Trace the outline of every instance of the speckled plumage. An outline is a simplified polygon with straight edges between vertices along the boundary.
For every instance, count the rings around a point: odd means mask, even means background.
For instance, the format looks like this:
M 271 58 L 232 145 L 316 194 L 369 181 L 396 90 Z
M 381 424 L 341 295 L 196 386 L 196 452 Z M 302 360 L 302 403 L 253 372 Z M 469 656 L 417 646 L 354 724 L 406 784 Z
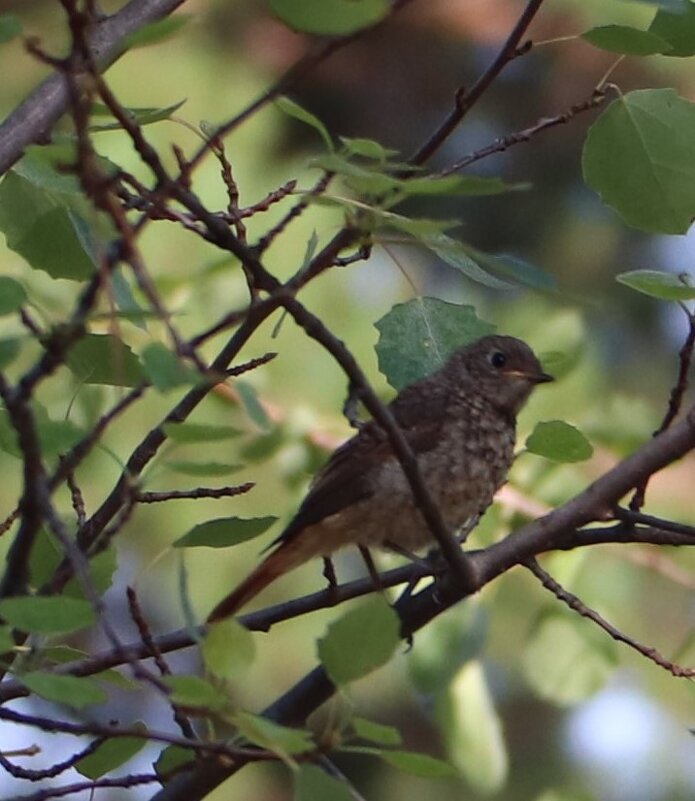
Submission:
M 488 336 L 457 351 L 441 369 L 400 392 L 389 407 L 415 455 L 424 481 L 447 526 L 454 531 L 485 510 L 504 481 L 513 459 L 517 415 L 536 384 L 551 380 L 527 344 L 511 337 Z M 414 502 L 410 486 L 380 426 L 370 421 L 352 438 L 336 450 L 315 479 L 298 512 L 276 541 L 276 547 L 246 579 L 217 605 L 209 617 L 209 622 L 230 616 L 277 577 L 316 556 L 327 556 L 345 545 L 355 544 L 369 547 L 392 543 L 411 552 L 433 544 L 431 533 Z

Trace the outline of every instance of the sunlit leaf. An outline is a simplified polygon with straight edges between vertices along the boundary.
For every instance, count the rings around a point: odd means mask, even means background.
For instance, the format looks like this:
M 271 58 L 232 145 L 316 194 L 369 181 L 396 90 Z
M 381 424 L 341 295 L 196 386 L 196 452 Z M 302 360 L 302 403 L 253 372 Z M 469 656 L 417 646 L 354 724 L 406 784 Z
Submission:
M 220 678 L 227 679 L 235 677 L 253 663 L 255 656 L 255 645 L 253 636 L 249 630 L 233 619 L 226 619 L 211 625 L 200 646 L 202 658 L 206 668 L 209 672 Z
M 495 326 L 478 319 L 472 306 L 453 304 L 434 298 L 423 297 L 396 305 L 375 324 L 379 332 L 379 338 L 376 348 L 380 370 L 395 389 L 399 390 L 431 373 L 444 364 L 455 350 L 481 337 L 494 332 Z
M 338 685 L 348 683 L 369 673 L 389 661 L 400 641 L 400 624 L 398 616 L 383 598 L 376 597 L 349 611 L 329 625 L 326 633 L 318 642 L 318 655 L 332 680 Z
M 174 547 L 204 547 L 223 548 L 238 544 L 254 538 L 264 533 L 278 518 L 272 516 L 248 519 L 236 517 L 222 518 L 210 520 L 195 526 L 184 535 L 173 543 Z
M 31 597 L 23 596 L 0 600 L 0 616 L 16 629 L 35 634 L 47 634 L 68 633 L 88 627 L 95 622 L 95 613 L 91 604 L 83 600 L 64 597 L 59 599 L 40 596 Z

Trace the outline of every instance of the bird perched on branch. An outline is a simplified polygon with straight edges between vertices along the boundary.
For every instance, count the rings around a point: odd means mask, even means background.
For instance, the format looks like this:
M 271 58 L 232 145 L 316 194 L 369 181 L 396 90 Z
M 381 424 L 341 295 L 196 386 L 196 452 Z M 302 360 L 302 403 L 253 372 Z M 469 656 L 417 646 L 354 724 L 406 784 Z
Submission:
M 442 367 L 429 376 L 402 390 L 388 406 L 416 457 L 423 480 L 447 527 L 453 532 L 482 513 L 491 503 L 495 493 L 505 481 L 513 459 L 517 415 L 537 384 L 552 381 L 528 345 L 514 337 L 489 335 L 456 351 Z M 314 480 L 298 512 L 274 543 L 274 548 L 250 575 L 214 608 L 207 621 L 216 622 L 235 613 L 274 580 L 314 557 L 327 556 L 347 545 L 392 547 L 409 553 L 434 544 L 430 529 L 414 502 L 411 487 L 383 429 L 371 420 L 358 433 L 336 450 Z

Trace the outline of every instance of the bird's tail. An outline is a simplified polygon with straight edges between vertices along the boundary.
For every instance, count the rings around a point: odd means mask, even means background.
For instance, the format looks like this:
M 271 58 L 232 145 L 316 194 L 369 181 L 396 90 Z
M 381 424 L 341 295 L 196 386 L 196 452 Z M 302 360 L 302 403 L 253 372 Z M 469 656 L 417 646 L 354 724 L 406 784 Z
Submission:
M 306 544 L 302 542 L 303 538 L 299 537 L 295 540 L 290 540 L 283 543 L 263 560 L 237 587 L 217 604 L 206 619 L 208 623 L 217 622 L 234 614 L 260 592 L 282 575 L 298 566 L 312 557 L 315 553 L 307 553 Z

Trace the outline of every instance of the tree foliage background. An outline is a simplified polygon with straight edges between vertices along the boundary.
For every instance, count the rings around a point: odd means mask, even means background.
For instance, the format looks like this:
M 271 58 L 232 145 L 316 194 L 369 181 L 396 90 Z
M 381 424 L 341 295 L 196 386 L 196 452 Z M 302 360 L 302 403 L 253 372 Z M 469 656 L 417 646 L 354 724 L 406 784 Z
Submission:
M 692 798 L 694 781 L 691 756 L 692 568 L 695 417 L 686 387 L 694 340 L 690 223 L 693 216 L 695 6 L 689 2 L 423 2 L 403 0 L 228 2 L 1 2 L 0 229 L 5 236 L 0 273 L 0 518 L 6 565 L 0 584 L 4 681 L 0 685 L 0 786 L 3 798 L 224 798 L 231 792 L 255 798 L 494 798 L 517 801 Z M 376 555 L 400 620 L 374 590 L 357 553 L 337 558 L 339 608 L 313 562 L 270 588 L 243 622 L 198 629 L 212 605 L 257 562 L 259 550 L 292 514 L 318 465 L 352 431 L 341 411 L 349 389 L 384 426 L 424 508 L 428 500 L 382 402 L 433 366 L 433 358 L 491 329 L 529 340 L 559 381 L 535 397 L 520 419 L 520 454 L 507 486 L 434 590 L 422 566 Z M 430 507 L 432 532 L 451 545 Z

